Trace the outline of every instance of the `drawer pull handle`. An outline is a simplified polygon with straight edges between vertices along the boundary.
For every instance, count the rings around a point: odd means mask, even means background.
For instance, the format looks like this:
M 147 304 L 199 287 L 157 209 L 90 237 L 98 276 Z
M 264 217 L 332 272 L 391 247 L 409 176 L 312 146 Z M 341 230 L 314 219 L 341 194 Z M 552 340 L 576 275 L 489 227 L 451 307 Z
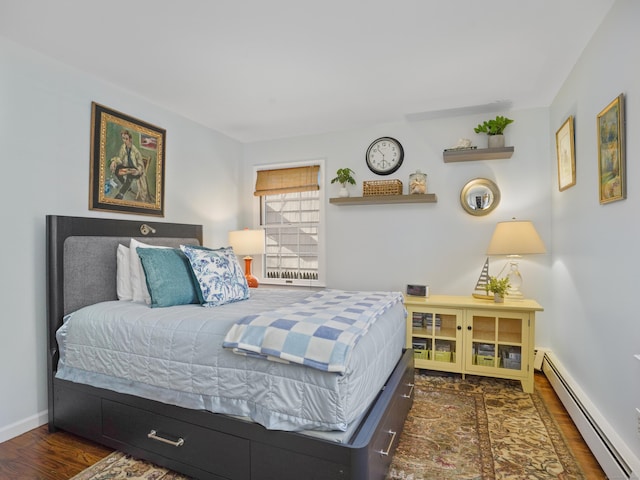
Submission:
M 382 456 L 388 456 L 396 436 L 396 432 L 389 430 L 387 433 L 391 435 L 391 438 L 386 450 L 380 450 L 378 453 Z
M 180 447 L 185 444 L 184 443 L 184 439 L 179 437 L 177 441 L 175 441 L 158 436 L 156 430 L 151 430 L 147 435 L 148 438 L 154 440 L 171 445 L 175 447 Z
M 403 393 L 402 398 L 411 398 L 411 396 L 413 392 L 415 385 L 416 384 L 410 383 L 406 385 L 411 387 L 409 392 L 408 394 L 404 394 Z

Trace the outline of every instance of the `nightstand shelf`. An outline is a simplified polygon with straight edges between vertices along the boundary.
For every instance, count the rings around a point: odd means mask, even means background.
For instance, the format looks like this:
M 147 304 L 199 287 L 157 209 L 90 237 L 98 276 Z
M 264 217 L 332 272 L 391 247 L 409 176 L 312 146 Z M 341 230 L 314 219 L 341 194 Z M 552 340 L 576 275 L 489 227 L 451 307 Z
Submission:
M 401 204 L 424 203 L 437 203 L 437 198 L 435 194 L 412 194 L 410 195 L 374 195 L 358 197 L 337 197 L 328 199 L 330 203 L 341 206 L 344 205 L 361 205 L 384 204 Z
M 407 348 L 413 348 L 415 367 L 425 369 L 486 376 L 519 380 L 525 392 L 533 392 L 534 375 L 535 311 L 542 311 L 542 307 L 533 300 L 511 301 L 496 304 L 491 300 L 479 300 L 472 297 L 436 295 L 427 298 L 406 296 L 405 301 L 407 312 Z
M 473 149 L 455 150 L 447 150 L 443 152 L 443 159 L 445 163 L 483 160 L 504 159 L 511 158 L 514 152 L 514 147 L 504 147 L 500 148 Z

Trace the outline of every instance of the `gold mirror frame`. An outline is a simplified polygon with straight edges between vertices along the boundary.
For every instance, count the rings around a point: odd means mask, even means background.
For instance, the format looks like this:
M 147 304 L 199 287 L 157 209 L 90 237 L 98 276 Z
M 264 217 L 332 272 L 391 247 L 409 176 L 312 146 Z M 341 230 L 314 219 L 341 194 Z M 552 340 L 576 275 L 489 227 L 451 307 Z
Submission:
M 492 181 L 484 178 L 477 178 L 468 182 L 462 189 L 460 193 L 460 201 L 463 208 L 467 213 L 476 216 L 483 216 L 488 214 L 494 210 L 498 205 L 500 201 L 500 191 L 496 184 Z

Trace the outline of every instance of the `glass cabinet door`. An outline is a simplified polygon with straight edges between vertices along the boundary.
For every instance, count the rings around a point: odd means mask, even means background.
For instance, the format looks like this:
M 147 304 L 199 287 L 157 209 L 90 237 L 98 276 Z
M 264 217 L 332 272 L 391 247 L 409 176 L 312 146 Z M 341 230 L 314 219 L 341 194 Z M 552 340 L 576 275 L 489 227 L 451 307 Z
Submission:
M 462 312 L 455 310 L 437 309 L 429 310 L 421 308 L 416 310 L 409 308 L 408 312 L 411 319 L 411 345 L 414 350 L 415 367 L 420 368 L 432 368 L 442 370 L 459 371 L 461 366 L 461 357 L 458 353 L 461 335 Z
M 522 365 L 523 335 L 523 320 L 519 318 L 512 318 L 498 317 L 498 352 L 500 360 L 500 367 L 515 370 L 520 370 Z
M 468 369 L 474 369 L 485 367 L 522 371 L 522 353 L 526 347 L 524 343 L 527 337 L 525 330 L 527 326 L 526 315 L 522 315 L 516 312 L 502 312 L 494 314 L 487 312 L 481 313 L 472 313 L 469 317 L 467 328 L 467 332 L 471 347 L 471 351 L 466 363 Z
M 475 365 L 492 367 L 496 367 L 496 319 L 492 316 L 487 316 L 473 315 L 471 323 L 472 341 L 471 350 L 471 363 Z

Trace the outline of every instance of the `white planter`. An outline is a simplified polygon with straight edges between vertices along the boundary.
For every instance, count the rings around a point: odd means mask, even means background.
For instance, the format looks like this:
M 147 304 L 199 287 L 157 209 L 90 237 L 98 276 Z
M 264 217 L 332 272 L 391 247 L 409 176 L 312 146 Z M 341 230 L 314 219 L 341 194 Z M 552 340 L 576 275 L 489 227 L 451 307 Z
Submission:
M 505 141 L 503 133 L 498 135 L 489 135 L 488 138 L 488 147 L 491 148 L 503 148 L 505 145 Z
M 339 192 L 339 197 L 343 198 L 351 196 L 350 195 L 348 189 L 347 190 L 346 185 L 342 184 L 340 189 Z

